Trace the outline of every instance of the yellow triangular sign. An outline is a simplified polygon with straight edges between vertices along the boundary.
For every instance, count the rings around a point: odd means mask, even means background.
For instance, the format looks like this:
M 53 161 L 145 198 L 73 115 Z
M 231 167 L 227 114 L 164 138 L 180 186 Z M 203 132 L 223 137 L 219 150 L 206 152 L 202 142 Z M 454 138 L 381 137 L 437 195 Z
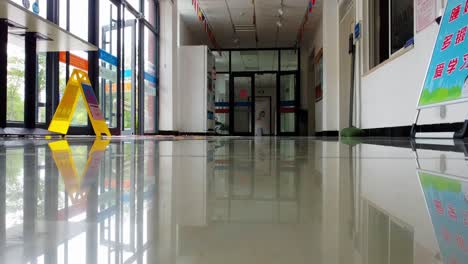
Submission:
M 100 109 L 97 99 L 93 90 L 88 76 L 86 72 L 76 69 L 75 69 L 70 77 L 62 98 L 55 113 L 48 130 L 54 132 L 66 135 L 70 126 L 76 107 L 80 93 L 86 105 L 87 112 L 93 128 L 96 135 L 99 136 L 104 135 L 111 136 L 111 134 Z
M 81 191 L 84 191 L 83 187 L 87 187 L 86 183 L 94 181 L 99 172 L 101 161 L 110 142 L 110 140 L 106 140 L 96 139 L 93 144 L 88 156 L 87 162 L 83 172 L 79 175 L 74 161 L 72 152 L 67 140 L 63 140 L 54 142 L 48 144 L 51 150 L 53 158 L 64 182 L 66 190 L 71 194 L 75 194 Z

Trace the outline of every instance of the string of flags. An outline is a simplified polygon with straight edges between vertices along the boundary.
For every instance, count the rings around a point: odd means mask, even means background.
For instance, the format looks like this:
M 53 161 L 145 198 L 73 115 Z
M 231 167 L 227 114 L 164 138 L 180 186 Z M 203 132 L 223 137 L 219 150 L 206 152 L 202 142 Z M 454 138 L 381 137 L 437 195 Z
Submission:
M 308 6 L 306 11 L 297 36 L 296 46 L 300 46 L 299 45 L 302 41 L 304 35 L 305 27 L 308 21 L 310 15 L 311 15 L 314 8 L 316 4 L 316 0 L 309 0 Z
M 216 40 L 212 29 L 204 12 L 200 6 L 199 1 L 200 0 L 192 0 L 192 4 L 194 8 L 198 18 L 201 23 L 202 21 L 205 32 L 208 34 L 208 37 L 210 41 L 214 48 L 215 49 L 221 49 Z

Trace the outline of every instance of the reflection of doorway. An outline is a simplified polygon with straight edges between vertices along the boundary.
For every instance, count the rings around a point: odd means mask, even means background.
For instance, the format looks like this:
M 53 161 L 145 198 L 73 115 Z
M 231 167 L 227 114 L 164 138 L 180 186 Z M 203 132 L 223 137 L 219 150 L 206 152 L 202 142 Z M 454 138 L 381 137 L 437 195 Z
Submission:
M 268 136 L 272 134 L 271 131 L 272 124 L 271 113 L 271 97 L 267 96 L 256 96 L 255 101 L 255 136 Z

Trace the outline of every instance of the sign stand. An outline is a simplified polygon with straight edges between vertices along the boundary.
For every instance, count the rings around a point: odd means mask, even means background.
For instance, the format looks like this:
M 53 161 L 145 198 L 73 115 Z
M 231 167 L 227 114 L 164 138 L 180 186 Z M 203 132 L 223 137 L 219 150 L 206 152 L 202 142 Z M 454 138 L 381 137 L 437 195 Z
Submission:
M 468 115 L 465 119 L 463 126 L 459 131 L 424 133 L 417 132 L 417 125 L 422 109 L 466 102 L 468 102 L 468 0 L 449 0 L 446 4 L 445 12 L 441 20 L 439 31 L 421 91 L 417 108 L 416 118 L 411 130 L 411 138 L 441 138 L 464 139 L 468 134 Z
M 85 103 L 87 112 L 96 136 L 106 135 L 110 137 L 111 134 L 103 115 L 99 107 L 99 104 L 93 90 L 88 76 L 86 72 L 76 69 L 75 69 L 70 77 L 62 98 L 55 113 L 48 130 L 54 132 L 66 135 L 70 126 L 76 107 L 78 99 L 81 95 Z
M 459 139 L 463 139 L 468 136 L 468 118 L 465 119 L 463 126 L 460 130 L 452 132 L 417 132 L 418 128 L 417 123 L 418 122 L 421 111 L 421 109 L 418 109 L 417 112 L 416 117 L 411 129 L 411 137 L 414 138 L 448 138 Z

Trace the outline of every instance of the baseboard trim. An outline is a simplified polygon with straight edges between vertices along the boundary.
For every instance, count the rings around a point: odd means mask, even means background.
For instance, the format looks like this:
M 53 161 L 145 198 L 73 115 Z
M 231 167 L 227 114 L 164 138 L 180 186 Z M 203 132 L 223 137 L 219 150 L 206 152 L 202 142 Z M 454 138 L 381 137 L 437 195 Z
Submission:
M 338 137 L 339 135 L 339 131 L 321 131 L 323 132 L 318 132 L 316 133 L 316 137 Z
M 378 137 L 411 138 L 411 132 L 412 126 L 400 126 L 398 127 L 389 127 L 369 129 L 364 129 L 364 137 Z M 417 132 L 448 132 L 452 131 L 454 132 L 459 130 L 463 127 L 464 123 L 462 122 L 458 122 L 456 123 L 444 123 L 440 124 L 420 125 L 417 126 Z
M 158 135 L 171 136 L 177 136 L 179 135 L 179 131 L 169 131 L 159 130 L 158 133 Z

